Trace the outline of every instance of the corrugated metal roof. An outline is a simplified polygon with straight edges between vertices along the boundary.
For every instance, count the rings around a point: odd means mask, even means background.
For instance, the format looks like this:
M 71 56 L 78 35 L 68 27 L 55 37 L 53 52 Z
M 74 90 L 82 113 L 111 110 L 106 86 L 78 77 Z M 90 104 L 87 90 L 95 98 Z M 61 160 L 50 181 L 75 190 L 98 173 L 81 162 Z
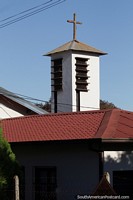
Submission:
M 49 113 L 44 110 L 40 108 L 34 104 L 26 100 L 11 92 L 1 87 L 0 88 L 0 94 L 1 94 L 9 99 L 10 99 L 15 102 L 33 111 L 38 114 L 47 114 Z
M 100 55 L 105 55 L 108 53 L 104 53 L 104 52 L 93 47 L 87 45 L 81 42 L 76 40 L 73 40 L 69 42 L 64 44 L 64 45 L 61 46 L 51 51 L 44 55 L 47 56 L 51 56 L 53 54 L 62 52 L 70 50 L 76 51 L 80 51 L 94 53 Z

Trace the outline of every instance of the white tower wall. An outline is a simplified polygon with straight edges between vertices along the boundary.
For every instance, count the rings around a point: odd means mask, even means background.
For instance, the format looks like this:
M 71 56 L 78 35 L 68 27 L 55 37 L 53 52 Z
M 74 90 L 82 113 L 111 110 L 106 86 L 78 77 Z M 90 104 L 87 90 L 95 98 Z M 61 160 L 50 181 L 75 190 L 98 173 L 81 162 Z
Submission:
M 76 64 L 75 66 L 76 61 L 75 57 L 82 58 L 86 58 L 89 60 L 87 61 L 88 67 L 87 66 L 88 71 L 87 74 L 89 77 L 87 81 L 89 83 L 87 87 L 88 91 L 86 92 L 80 92 L 80 111 L 92 110 L 96 110 L 99 109 L 100 101 L 100 94 L 99 90 L 100 86 L 99 75 L 99 58 L 98 56 L 83 54 L 79 53 L 81 54 L 72 54 L 72 67 L 73 65 L 72 74 L 72 86 L 73 84 L 72 93 L 72 104 L 75 105 L 76 105 L 76 84 L 75 85 L 76 78 L 75 80 L 76 73 L 75 68 L 76 70 Z M 76 111 L 76 106 L 73 109 L 73 111 Z
M 66 52 L 59 55 L 54 55 L 52 56 L 52 60 L 59 59 L 63 58 L 62 59 L 62 90 L 57 91 L 57 112 L 71 112 L 72 110 L 72 66 L 71 56 L 70 52 Z M 54 91 L 53 93 L 54 88 L 52 85 L 51 87 L 51 111 L 54 112 L 54 108 L 55 104 L 54 99 Z M 54 81 L 51 81 L 51 86 L 52 84 L 53 82 Z
M 66 51 L 66 52 L 58 54 L 53 54 L 51 58 L 51 60 L 61 59 L 62 57 L 62 90 L 57 91 L 57 112 L 70 112 L 77 111 L 76 92 L 76 70 L 75 72 L 76 66 L 76 57 L 88 59 L 87 64 L 88 64 L 87 69 L 88 70 L 87 74 L 89 77 L 87 81 L 89 83 L 87 87 L 88 91 L 84 92 L 80 91 L 80 111 L 91 110 L 99 109 L 100 97 L 99 90 L 100 86 L 99 77 L 99 56 L 91 54 L 80 53 L 76 53 L 73 51 Z M 54 108 L 55 104 L 54 99 L 54 86 L 51 86 L 51 98 L 52 112 L 54 112 Z M 53 80 L 51 80 L 51 85 L 53 85 Z M 51 62 L 51 66 L 53 66 L 53 62 Z M 52 77 L 54 75 L 51 75 L 51 79 Z M 51 67 L 51 71 L 53 70 Z

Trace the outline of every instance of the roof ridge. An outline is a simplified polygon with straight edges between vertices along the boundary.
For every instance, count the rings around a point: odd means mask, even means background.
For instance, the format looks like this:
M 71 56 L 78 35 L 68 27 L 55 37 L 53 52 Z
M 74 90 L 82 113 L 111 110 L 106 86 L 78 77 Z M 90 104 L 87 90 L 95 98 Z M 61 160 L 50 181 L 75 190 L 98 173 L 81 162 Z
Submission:
M 118 124 L 119 118 L 120 120 L 121 109 L 113 109 L 111 113 L 110 114 L 108 121 L 108 123 L 107 123 L 104 131 L 103 132 L 101 137 L 104 138 L 111 132 L 113 133 L 115 129 L 116 131 L 116 127 Z
M 104 116 L 98 128 L 96 135 L 93 137 L 97 138 L 101 138 L 108 125 L 109 120 L 113 110 L 115 109 L 108 109 L 110 110 L 106 110 L 106 113 L 105 111 Z
M 15 120 L 18 120 L 30 118 L 34 118 L 49 117 L 59 116 L 70 115 L 75 115 L 92 114 L 101 113 L 105 113 L 113 110 L 115 109 L 104 109 L 102 110 L 95 110 L 85 111 L 71 112 L 54 113 L 43 114 L 37 115 L 31 115 L 16 117 L 12 118 L 8 118 L 0 120 L 0 121 L 4 121 L 13 120 L 11 121 Z

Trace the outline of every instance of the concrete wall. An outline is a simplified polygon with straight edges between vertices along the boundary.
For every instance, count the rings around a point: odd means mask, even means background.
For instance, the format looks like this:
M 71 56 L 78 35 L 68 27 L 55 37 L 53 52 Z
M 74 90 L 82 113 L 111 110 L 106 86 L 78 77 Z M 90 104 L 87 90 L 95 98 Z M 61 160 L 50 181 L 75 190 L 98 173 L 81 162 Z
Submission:
M 57 94 L 57 108 L 58 112 L 71 112 L 76 111 L 76 76 L 76 70 L 75 72 L 76 66 L 76 61 L 75 57 L 87 58 L 88 60 L 88 76 L 91 76 L 88 80 L 89 83 L 88 88 L 88 92 L 81 92 L 80 95 L 80 100 L 81 106 L 80 110 L 82 111 L 87 110 L 95 110 L 99 109 L 100 99 L 100 91 L 99 70 L 99 56 L 93 55 L 86 53 L 86 54 L 82 52 L 77 54 L 76 52 L 71 51 L 67 51 L 67 52 L 59 54 L 52 55 L 52 60 L 56 59 L 63 58 L 62 62 L 63 80 L 62 86 L 63 86 L 62 90 L 58 91 Z M 55 93 L 51 92 L 52 106 L 52 112 L 54 112 L 54 94 Z M 53 85 L 50 90 L 53 91 Z M 51 81 L 51 86 L 53 83 L 53 81 Z M 53 63 L 50 64 L 53 65 Z
M 72 110 L 72 78 L 71 55 L 70 51 L 60 54 L 57 54 L 52 56 L 52 60 L 58 59 L 62 58 L 62 78 L 63 76 L 62 83 L 62 90 L 59 90 L 57 93 L 57 108 L 58 112 L 71 112 Z M 55 87 L 51 86 L 51 108 L 52 112 L 54 112 L 54 93 L 52 92 L 54 88 Z M 53 79 L 51 82 L 51 85 L 53 84 Z M 51 67 L 53 65 L 52 61 L 51 63 Z M 53 70 L 52 68 L 51 71 Z M 51 76 L 53 76 L 52 74 Z
M 90 77 L 88 79 L 88 83 L 89 83 L 87 88 L 88 90 L 88 92 L 80 92 L 80 109 L 81 111 L 92 110 L 97 110 L 99 109 L 100 101 L 100 89 L 99 72 L 99 56 L 88 54 L 83 53 L 79 54 L 76 53 L 72 54 L 72 72 L 73 74 L 72 79 L 73 77 L 72 84 L 73 84 L 72 91 L 72 104 L 75 105 L 76 105 L 76 93 L 75 88 L 76 90 L 76 83 L 75 85 L 76 79 L 75 80 L 76 73 L 75 69 L 76 69 L 75 63 L 76 65 L 76 61 L 75 57 L 82 58 L 87 58 L 88 60 L 87 65 L 88 63 L 87 71 L 88 69 L 88 74 L 86 74 Z M 76 111 L 76 107 L 74 109 L 73 111 Z
M 57 200 L 74 200 L 77 194 L 91 194 L 94 190 L 99 180 L 99 162 L 98 153 L 90 151 L 87 144 L 73 144 L 66 142 L 65 144 L 61 143 L 57 144 L 52 143 L 34 144 L 20 145 L 12 146 L 13 150 L 15 153 L 19 161 L 25 168 L 25 178 L 26 200 L 34 200 L 33 188 L 34 178 L 34 167 L 40 166 L 51 167 L 55 166 L 57 169 Z

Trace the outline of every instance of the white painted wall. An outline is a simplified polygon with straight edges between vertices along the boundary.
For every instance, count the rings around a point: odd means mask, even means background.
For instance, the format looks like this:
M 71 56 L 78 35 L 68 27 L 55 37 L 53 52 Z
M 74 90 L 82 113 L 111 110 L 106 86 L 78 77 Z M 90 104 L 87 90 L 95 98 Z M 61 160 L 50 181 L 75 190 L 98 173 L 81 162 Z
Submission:
M 62 63 L 62 70 L 63 74 L 62 85 L 63 89 L 62 90 L 57 92 L 57 98 L 58 104 L 57 106 L 58 112 L 71 112 L 72 110 L 72 77 L 71 58 L 71 54 L 69 50 L 68 52 L 67 52 L 60 54 L 53 55 L 51 59 L 53 60 L 56 59 L 63 58 Z M 53 87 L 51 87 L 51 92 L 52 108 L 52 112 L 54 112 L 54 98 Z M 52 80 L 51 84 L 51 86 L 53 82 Z
M 105 151 L 104 154 L 104 171 L 105 171 L 109 172 L 111 180 L 111 184 L 113 184 L 113 171 L 126 170 L 133 170 L 133 151 Z
M 75 57 L 87 58 L 88 60 L 88 76 L 91 76 L 88 80 L 89 83 L 88 88 L 88 92 L 81 92 L 80 94 L 81 100 L 80 98 L 81 107 L 80 111 L 89 110 L 95 110 L 99 109 L 100 99 L 100 91 L 99 70 L 99 56 L 92 55 L 87 53 L 82 53 L 78 54 L 72 51 L 67 51 L 67 52 L 60 54 L 59 53 L 52 56 L 51 60 L 62 58 L 63 58 L 62 68 L 63 74 L 63 90 L 57 92 L 58 112 L 71 112 L 76 111 L 76 76 L 75 78 L 76 73 L 75 68 L 76 70 L 76 64 L 75 66 L 76 61 Z M 51 93 L 52 105 L 52 112 L 54 112 L 54 96 L 52 91 Z M 51 87 L 51 91 L 53 90 L 53 87 Z M 53 82 L 52 80 L 51 84 L 51 86 Z
M 90 78 L 88 78 L 88 83 L 89 83 L 87 88 L 88 90 L 88 92 L 80 92 L 80 105 L 81 105 L 80 109 L 81 111 L 92 110 L 97 110 L 99 109 L 100 95 L 100 89 L 99 72 L 99 57 L 97 56 L 92 55 L 88 54 L 79 54 L 76 53 L 72 54 L 72 71 L 73 75 L 72 76 L 73 80 L 72 82 L 73 86 L 72 91 L 72 98 L 73 96 L 72 103 L 74 105 L 76 105 L 76 93 L 75 88 L 76 90 L 76 83 L 75 85 L 76 79 L 75 80 L 76 73 L 75 69 L 76 69 L 75 63 L 76 65 L 76 61 L 75 57 L 87 58 L 88 60 L 88 68 L 86 69 L 90 70 L 88 72 L 88 76 L 90 76 Z M 76 111 L 76 107 L 74 107 L 73 111 Z
M 18 112 L 15 111 L 11 109 L 0 103 L 0 119 L 10 118 L 24 116 Z
M 92 194 L 96 187 L 99 181 L 99 162 L 98 153 L 89 150 L 87 144 L 72 144 L 68 142 L 65 143 L 61 142 L 57 144 L 53 142 L 53 143 L 20 144 L 12 147 L 13 151 L 15 154 L 17 159 L 25 168 L 25 182 L 26 196 L 25 200 L 34 200 L 33 189 L 34 191 L 34 167 L 57 167 L 57 200 L 75 200 L 76 195 L 81 194 Z

